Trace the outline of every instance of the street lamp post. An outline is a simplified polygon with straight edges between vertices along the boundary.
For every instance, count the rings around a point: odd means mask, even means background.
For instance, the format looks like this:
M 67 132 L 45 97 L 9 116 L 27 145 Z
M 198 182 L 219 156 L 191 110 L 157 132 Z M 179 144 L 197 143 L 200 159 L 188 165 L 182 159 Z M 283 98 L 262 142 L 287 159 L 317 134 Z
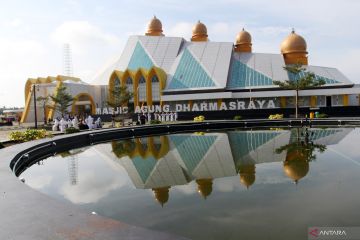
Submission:
M 33 84 L 33 91 L 34 103 L 34 107 L 35 123 L 35 129 L 39 128 L 38 127 L 37 122 L 37 113 L 36 98 L 36 86 L 37 85 Z

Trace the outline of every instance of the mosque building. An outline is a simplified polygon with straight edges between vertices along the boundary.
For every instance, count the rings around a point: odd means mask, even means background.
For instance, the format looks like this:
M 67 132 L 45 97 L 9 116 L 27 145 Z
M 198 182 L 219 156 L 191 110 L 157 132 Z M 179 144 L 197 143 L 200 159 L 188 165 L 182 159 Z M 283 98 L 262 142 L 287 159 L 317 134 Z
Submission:
M 310 72 L 314 73 L 316 79 L 323 79 L 326 84 L 315 89 L 302 90 L 299 94 L 300 113 L 306 114 L 313 110 L 333 115 L 342 114 L 346 115 L 359 114 L 359 100 L 360 88 L 352 82 L 341 72 L 335 68 L 309 65 L 309 56 L 305 39 L 293 30 L 282 42 L 278 54 L 254 52 L 253 39 L 248 31 L 243 29 L 236 35 L 235 42 L 218 42 L 210 41 L 206 25 L 199 20 L 192 29 L 192 36 L 190 40 L 179 37 L 166 36 L 160 20 L 154 16 L 149 23 L 145 34 L 130 36 L 120 57 L 104 71 L 96 77 L 92 83 L 88 84 L 77 78 L 63 76 L 28 79 L 25 88 L 25 96 L 26 102 L 22 122 L 31 122 L 34 118 L 34 95 L 41 96 L 45 95 L 56 94 L 59 87 L 64 84 L 76 99 L 68 110 L 74 114 L 81 113 L 107 115 L 113 111 L 107 107 L 107 100 L 113 98 L 113 91 L 120 86 L 126 86 L 129 91 L 134 94 L 127 107 L 116 111 L 148 112 L 163 111 L 175 111 L 179 113 L 179 119 L 189 119 L 200 114 L 205 115 L 207 119 L 232 118 L 236 115 L 255 117 L 268 117 L 269 114 L 280 113 L 290 116 L 294 111 L 294 91 L 280 89 L 273 81 L 294 80 L 294 76 L 288 73 L 283 67 L 292 64 L 301 64 Z M 38 118 L 52 118 L 57 114 L 50 110 L 42 111 L 41 106 L 37 106 Z

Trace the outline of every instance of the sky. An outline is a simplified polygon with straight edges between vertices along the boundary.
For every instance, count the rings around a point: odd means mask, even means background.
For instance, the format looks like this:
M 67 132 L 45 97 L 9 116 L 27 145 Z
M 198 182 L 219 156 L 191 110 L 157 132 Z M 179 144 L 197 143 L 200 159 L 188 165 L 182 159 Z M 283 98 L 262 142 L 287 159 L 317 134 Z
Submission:
M 360 56 L 360 21 L 358 20 L 360 12 L 360 1 L 356 0 L 335 1 L 331 0 L 305 0 L 299 1 L 277 0 L 205 0 L 184 0 L 180 1 L 160 0 L 102 0 L 67 0 L 59 1 L 39 0 L 35 1 L 17 0 L 0 0 L 0 106 L 24 106 L 24 86 L 28 78 L 55 76 L 63 73 L 63 45 L 68 42 L 71 46 L 74 75 L 89 83 L 109 64 L 119 58 L 129 35 L 144 34 L 148 22 L 155 14 L 162 22 L 165 36 L 179 36 L 189 40 L 192 26 L 199 20 L 206 24 L 210 41 L 233 42 L 237 33 L 244 27 L 253 37 L 253 52 L 280 53 L 280 44 L 293 28 L 308 41 L 309 64 L 319 66 L 336 67 L 355 83 L 360 83 L 360 68 L 358 63 Z

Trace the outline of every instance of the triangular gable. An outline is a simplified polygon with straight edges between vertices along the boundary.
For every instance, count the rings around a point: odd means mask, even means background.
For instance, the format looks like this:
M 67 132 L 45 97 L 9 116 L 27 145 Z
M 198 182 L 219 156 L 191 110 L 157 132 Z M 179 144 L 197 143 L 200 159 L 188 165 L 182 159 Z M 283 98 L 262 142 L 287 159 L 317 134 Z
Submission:
M 243 88 L 248 87 L 267 86 L 272 85 L 272 79 L 264 74 L 255 70 L 238 60 L 234 59 L 231 65 L 230 74 L 230 79 L 228 84 L 228 88 Z
M 135 71 L 136 70 L 140 68 L 150 69 L 153 65 L 154 66 L 153 62 L 146 52 L 143 47 L 142 47 L 140 42 L 138 42 L 134 50 L 128 65 L 128 69 Z
M 172 141 L 181 157 L 182 161 L 184 162 L 186 167 L 190 173 L 193 171 L 203 158 L 210 148 L 214 143 L 218 136 L 199 136 L 189 135 L 185 136 L 179 135 L 174 135 L 169 137 L 171 141 Z
M 137 157 L 132 158 L 133 163 L 143 182 L 144 184 L 150 175 L 157 162 L 157 160 L 153 157 L 149 157 L 145 158 L 145 159 L 139 156 L 135 156 Z
M 280 133 L 274 132 L 237 132 L 233 131 L 235 132 L 230 132 L 228 133 L 230 144 L 231 149 L 235 162 L 239 161 L 251 152 L 255 150 L 259 147 L 263 145 L 273 139 L 277 136 L 281 134 Z
M 216 86 L 214 82 L 198 61 L 191 54 L 188 49 L 185 49 L 182 54 L 179 64 L 177 66 L 175 73 L 170 82 L 167 89 L 176 89 L 197 88 L 201 88 L 214 87 Z

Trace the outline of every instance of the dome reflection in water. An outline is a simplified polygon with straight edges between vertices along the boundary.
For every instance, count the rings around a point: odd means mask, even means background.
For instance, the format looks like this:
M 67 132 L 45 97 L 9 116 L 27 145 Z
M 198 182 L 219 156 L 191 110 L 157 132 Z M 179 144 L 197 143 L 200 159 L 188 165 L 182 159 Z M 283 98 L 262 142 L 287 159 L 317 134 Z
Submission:
M 202 134 L 191 133 L 112 141 L 82 149 L 69 151 L 43 161 L 43 165 L 33 165 L 20 176 L 30 186 L 55 198 L 77 204 L 88 211 L 151 229 L 170 232 L 193 239 L 306 239 L 308 226 L 347 226 L 356 225 L 360 216 L 358 211 L 360 199 L 360 165 L 356 149 L 360 129 L 329 128 L 329 129 L 254 130 L 244 131 L 211 132 Z

